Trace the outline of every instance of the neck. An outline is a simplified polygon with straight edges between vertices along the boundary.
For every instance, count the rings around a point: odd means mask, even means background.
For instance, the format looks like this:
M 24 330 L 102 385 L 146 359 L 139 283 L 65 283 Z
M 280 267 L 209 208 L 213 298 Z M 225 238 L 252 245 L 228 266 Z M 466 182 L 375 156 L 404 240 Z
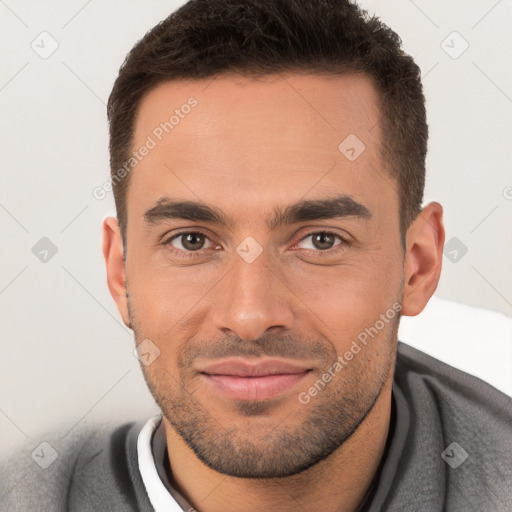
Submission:
M 327 458 L 299 474 L 284 478 L 268 479 L 249 479 L 227 476 L 211 469 L 202 462 L 175 431 L 164 417 L 170 466 L 168 470 L 176 487 L 195 509 L 205 512 L 226 512 L 242 510 L 249 512 L 267 510 L 278 512 L 289 512 L 302 509 L 309 510 L 321 509 L 326 512 L 357 512 L 367 497 L 384 452 L 390 423 L 392 381 L 394 372 L 390 371 L 388 378 L 374 406 L 353 434 Z

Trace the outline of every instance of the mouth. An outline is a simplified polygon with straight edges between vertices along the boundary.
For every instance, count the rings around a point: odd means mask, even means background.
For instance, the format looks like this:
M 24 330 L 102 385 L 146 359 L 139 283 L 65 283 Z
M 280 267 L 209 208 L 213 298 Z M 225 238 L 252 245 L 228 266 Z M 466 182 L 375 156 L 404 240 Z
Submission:
M 267 400 L 281 395 L 290 390 L 300 382 L 311 372 L 312 368 L 303 367 L 283 361 L 273 360 L 261 360 L 251 361 L 234 358 L 208 366 L 199 372 L 206 384 L 227 397 L 234 399 L 256 401 Z

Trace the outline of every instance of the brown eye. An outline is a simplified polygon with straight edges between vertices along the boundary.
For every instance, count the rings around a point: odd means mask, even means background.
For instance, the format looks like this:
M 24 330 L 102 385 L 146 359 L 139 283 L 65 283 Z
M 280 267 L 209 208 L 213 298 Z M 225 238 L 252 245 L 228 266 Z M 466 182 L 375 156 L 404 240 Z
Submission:
M 304 247 L 302 248 L 317 250 L 321 252 L 324 252 L 340 245 L 348 245 L 347 240 L 335 233 L 322 231 L 318 232 L 311 233 L 302 239 L 299 243 L 301 243 L 308 239 L 311 239 L 311 242 L 309 243 L 309 247 Z M 335 243 L 337 238 L 340 240 L 340 243 Z
M 185 252 L 192 252 L 201 250 L 205 248 L 205 242 L 209 239 L 203 233 L 197 232 L 184 232 L 175 235 L 170 238 L 167 243 L 168 244 L 175 248 Z

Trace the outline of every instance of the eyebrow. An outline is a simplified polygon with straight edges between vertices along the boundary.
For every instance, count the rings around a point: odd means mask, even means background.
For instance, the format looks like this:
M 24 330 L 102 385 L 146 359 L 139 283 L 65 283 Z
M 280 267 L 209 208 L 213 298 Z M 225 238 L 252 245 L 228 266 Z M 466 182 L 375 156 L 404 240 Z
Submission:
M 322 220 L 351 217 L 363 220 L 368 220 L 372 219 L 372 213 L 366 206 L 357 202 L 349 195 L 337 195 L 332 197 L 308 200 L 302 200 L 296 203 L 275 209 L 272 217 L 267 218 L 266 222 L 270 230 L 282 225 L 315 220 Z M 206 222 L 220 225 L 232 230 L 234 226 L 233 221 L 217 208 L 200 202 L 173 199 L 168 197 L 163 197 L 144 213 L 144 218 L 147 223 L 154 224 L 170 219 L 182 219 L 197 222 Z

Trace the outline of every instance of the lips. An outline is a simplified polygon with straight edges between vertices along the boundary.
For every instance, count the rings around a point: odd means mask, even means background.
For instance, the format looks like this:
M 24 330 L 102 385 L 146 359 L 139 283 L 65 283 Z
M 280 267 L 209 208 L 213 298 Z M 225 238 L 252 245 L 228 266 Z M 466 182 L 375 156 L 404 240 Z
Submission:
M 229 398 L 241 400 L 267 400 L 282 394 L 288 391 L 305 378 L 311 370 L 310 368 L 280 360 L 264 359 L 259 358 L 253 361 L 243 360 L 239 358 L 232 358 L 202 367 L 199 372 L 207 384 Z
M 281 374 L 293 374 L 302 373 L 310 368 L 295 365 L 281 360 L 263 359 L 259 358 L 258 360 L 250 361 L 237 358 L 232 358 L 208 365 L 200 369 L 201 372 L 213 375 L 227 375 L 243 377 L 260 377 Z

